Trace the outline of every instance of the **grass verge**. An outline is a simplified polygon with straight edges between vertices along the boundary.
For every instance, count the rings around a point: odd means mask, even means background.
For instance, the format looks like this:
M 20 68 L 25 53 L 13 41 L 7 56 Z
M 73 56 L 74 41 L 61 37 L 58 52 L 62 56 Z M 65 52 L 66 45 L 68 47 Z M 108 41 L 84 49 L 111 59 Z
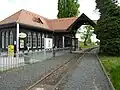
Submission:
M 82 48 L 91 48 L 95 46 L 97 46 L 93 44 L 85 46 L 83 42 L 82 43 L 81 41 L 79 46 Z
M 116 57 L 108 56 L 100 55 L 100 59 L 102 62 L 102 63 L 104 66 L 107 72 L 107 73 L 111 80 L 116 90 L 120 90 L 120 57 Z

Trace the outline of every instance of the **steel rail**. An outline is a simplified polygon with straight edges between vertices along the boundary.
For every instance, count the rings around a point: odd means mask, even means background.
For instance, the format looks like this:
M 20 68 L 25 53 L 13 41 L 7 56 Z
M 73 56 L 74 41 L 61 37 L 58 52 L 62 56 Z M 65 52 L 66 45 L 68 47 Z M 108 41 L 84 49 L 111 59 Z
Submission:
M 30 86 L 26 89 L 24 90 L 30 90 L 35 87 L 35 86 L 43 81 L 48 77 L 58 70 L 62 67 L 69 63 L 71 62 L 69 61 L 72 61 L 74 57 L 77 57 L 75 56 L 73 57 L 69 60 L 65 62 L 61 65 L 59 66 L 55 69 L 50 72 L 39 80 L 32 85 Z M 83 55 L 79 56 L 81 57 L 77 59 L 75 64 L 74 62 L 75 65 L 79 59 L 83 57 L 85 53 L 90 51 L 92 51 L 90 50 L 94 48 L 89 48 L 91 49 L 88 49 L 84 51 L 81 53 L 79 53 Z M 73 66 L 74 66 L 74 65 L 73 64 Z M 64 77 L 64 76 L 63 75 L 63 77 Z M 61 82 L 61 79 L 60 80 Z M 55 86 L 56 86 L 56 85 L 55 84 Z M 54 89 L 53 88 L 53 90 L 54 90 Z

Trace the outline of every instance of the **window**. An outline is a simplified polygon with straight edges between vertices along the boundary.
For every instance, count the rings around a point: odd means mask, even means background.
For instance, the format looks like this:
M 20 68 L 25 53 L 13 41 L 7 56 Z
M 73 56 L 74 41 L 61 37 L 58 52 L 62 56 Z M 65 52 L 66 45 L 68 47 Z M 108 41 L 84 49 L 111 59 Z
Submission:
M 42 34 L 42 48 L 44 48 L 44 34 Z
M 6 32 L 6 49 L 8 46 L 8 32 Z
M 46 38 L 49 38 L 48 34 L 46 34 Z
M 33 22 L 35 22 L 43 24 L 43 23 L 41 19 L 37 17 L 33 17 Z
M 28 47 L 30 47 L 31 49 L 32 45 L 32 36 L 30 32 L 28 34 Z
M 37 40 L 36 33 L 34 33 L 33 36 L 33 48 L 36 48 L 37 46 Z
M 13 34 L 11 30 L 10 35 L 10 45 L 13 45 Z
M 5 36 L 4 32 L 2 32 L 2 48 L 4 48 L 4 36 Z
M 41 45 L 41 34 L 39 32 L 38 37 L 38 46 L 40 49 Z

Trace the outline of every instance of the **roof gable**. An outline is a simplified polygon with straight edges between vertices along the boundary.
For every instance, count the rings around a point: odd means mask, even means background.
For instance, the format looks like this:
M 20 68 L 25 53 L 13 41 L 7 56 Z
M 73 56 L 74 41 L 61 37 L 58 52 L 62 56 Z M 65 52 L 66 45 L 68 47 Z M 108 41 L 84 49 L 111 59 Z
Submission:
M 70 25 L 71 26 L 67 28 L 67 31 L 70 31 L 74 29 L 74 30 L 78 30 L 80 26 L 81 27 L 83 25 L 90 25 L 94 27 L 95 27 L 96 23 L 94 22 L 83 13 Z

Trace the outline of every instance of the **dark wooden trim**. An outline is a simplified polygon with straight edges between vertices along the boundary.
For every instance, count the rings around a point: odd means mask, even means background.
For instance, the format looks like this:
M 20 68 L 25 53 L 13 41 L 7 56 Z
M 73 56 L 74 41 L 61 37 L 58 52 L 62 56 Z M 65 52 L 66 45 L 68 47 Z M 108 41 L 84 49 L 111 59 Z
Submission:
M 48 32 L 53 32 L 53 30 L 45 29 L 46 28 L 37 27 L 25 24 L 20 23 L 20 27 L 25 28 L 29 29 L 27 28 L 34 29 L 35 31 Z
M 59 47 L 57 48 L 61 47 L 62 49 L 63 42 L 62 44 L 62 40 L 59 42 L 56 41 L 58 41 L 56 37 L 59 36 L 58 39 L 60 39 L 61 37 L 61 40 L 63 35 L 64 36 L 69 37 L 69 39 L 72 34 L 71 32 L 56 32 L 50 31 L 40 28 L 36 28 L 32 27 L 32 28 L 28 26 L 22 25 L 20 23 L 20 26 L 19 30 L 21 30 L 18 32 L 23 32 L 27 34 L 28 36 L 28 32 L 31 32 L 32 42 L 32 48 L 31 46 L 30 50 L 36 50 L 41 49 L 41 50 L 45 48 L 42 48 L 42 42 L 43 42 L 42 39 L 42 35 L 44 32 L 45 38 L 48 33 L 48 38 L 53 38 L 54 44 L 55 45 Z M 9 37 L 8 42 L 9 45 L 10 41 L 10 31 L 13 31 L 13 45 L 15 40 L 16 42 L 17 37 L 16 39 L 17 32 L 17 28 L 16 24 L 14 25 L 13 23 L 12 25 L 8 26 L 10 25 L 5 26 L 5 27 L 0 29 L 0 42 L 2 42 L 1 38 L 2 37 L 1 32 L 4 31 L 4 32 L 8 31 L 9 32 L 9 36 L 8 34 Z M 37 43 L 37 47 L 35 48 L 33 48 L 33 35 L 34 31 L 36 33 Z M 39 49 L 38 46 L 38 33 L 42 34 L 41 35 L 41 46 Z M 25 43 L 24 44 L 26 45 L 28 41 L 27 36 L 24 40 Z M 4 39 L 4 43 L 5 41 L 4 47 L 6 47 L 6 36 L 4 36 L 5 38 Z M 25 50 L 25 48 L 23 49 L 20 49 L 20 47 L 19 48 L 20 50 Z M 2 43 L 0 45 L 1 49 L 2 47 Z M 61 42 L 61 45 L 56 45 L 59 44 L 60 44 Z M 20 46 L 20 44 L 19 42 L 19 46 Z
M 3 24 L 0 25 L 0 29 L 8 28 L 12 28 L 16 26 L 16 23 L 14 21 L 13 23 Z
M 96 25 L 94 22 L 83 13 L 80 17 L 79 17 L 68 27 L 67 31 L 70 32 L 72 31 L 70 30 L 74 30 L 74 26 L 77 25 L 78 22 L 82 23 L 80 24 L 78 28 L 77 26 L 77 30 L 80 26 L 85 25 L 84 23 L 88 23 L 92 26 L 95 27 Z
M 0 48 L 2 48 L 2 32 L 0 30 Z
M 4 48 L 2 49 L 7 50 L 6 45 L 6 32 L 8 32 L 8 46 L 10 43 L 10 33 L 12 30 L 13 34 L 13 41 L 15 41 L 15 36 L 16 38 L 15 34 L 16 35 L 15 31 L 15 27 L 8 27 L 0 29 L 0 48 L 2 48 L 2 32 L 4 32 Z

